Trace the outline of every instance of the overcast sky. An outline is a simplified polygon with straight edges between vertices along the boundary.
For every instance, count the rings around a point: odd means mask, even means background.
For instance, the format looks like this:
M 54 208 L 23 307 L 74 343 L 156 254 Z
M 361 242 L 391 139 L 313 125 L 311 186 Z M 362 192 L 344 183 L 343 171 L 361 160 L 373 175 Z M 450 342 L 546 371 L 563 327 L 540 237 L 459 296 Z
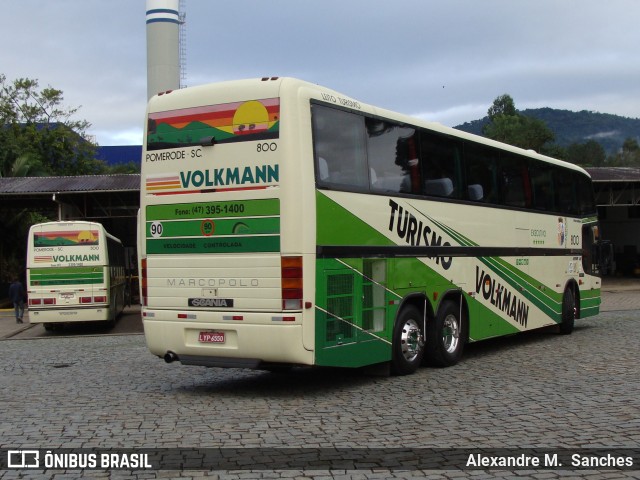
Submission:
M 267 76 L 292 76 L 326 86 L 364 102 L 452 126 L 483 117 L 495 98 L 504 93 L 512 95 L 518 109 L 547 107 L 608 113 L 640 118 L 640 0 L 321 0 L 186 0 L 187 38 L 187 84 L 191 86 L 214 81 Z M 141 144 L 146 100 L 146 0 L 3 0 L 2 5 L 3 26 L 0 30 L 0 71 L 11 80 L 22 77 L 37 79 L 42 87 L 50 86 L 63 91 L 66 106 L 82 106 L 77 117 L 91 122 L 90 131 L 101 145 Z

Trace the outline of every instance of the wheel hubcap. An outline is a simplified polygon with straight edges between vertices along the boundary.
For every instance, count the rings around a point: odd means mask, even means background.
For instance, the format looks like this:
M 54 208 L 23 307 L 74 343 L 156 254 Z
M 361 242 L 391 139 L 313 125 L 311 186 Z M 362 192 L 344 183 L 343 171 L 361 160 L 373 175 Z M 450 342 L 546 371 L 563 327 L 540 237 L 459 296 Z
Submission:
M 423 343 L 420 329 L 416 321 L 412 319 L 406 321 L 403 327 L 401 337 L 401 345 L 402 353 L 405 359 L 410 362 L 414 361 L 420 352 Z
M 443 326 L 443 335 L 442 339 L 444 348 L 449 354 L 455 352 L 458 346 L 460 333 L 460 325 L 457 318 L 453 315 L 449 315 L 444 319 Z

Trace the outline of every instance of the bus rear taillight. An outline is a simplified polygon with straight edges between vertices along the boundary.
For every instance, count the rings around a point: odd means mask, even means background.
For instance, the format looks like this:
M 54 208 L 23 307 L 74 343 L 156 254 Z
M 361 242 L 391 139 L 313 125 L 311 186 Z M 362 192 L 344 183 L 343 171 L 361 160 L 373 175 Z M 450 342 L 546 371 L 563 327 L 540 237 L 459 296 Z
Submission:
M 55 305 L 56 303 L 56 302 L 55 298 L 44 298 L 43 300 L 43 304 L 46 305 Z
M 294 310 L 302 308 L 303 284 L 303 280 L 302 257 L 281 257 L 281 270 L 282 302 L 283 310 Z
M 29 305 L 41 305 L 42 303 L 42 299 L 38 298 L 30 298 L 29 301 Z
M 147 294 L 148 296 L 147 289 L 147 258 L 143 258 L 141 261 L 141 297 L 142 305 L 147 307 Z

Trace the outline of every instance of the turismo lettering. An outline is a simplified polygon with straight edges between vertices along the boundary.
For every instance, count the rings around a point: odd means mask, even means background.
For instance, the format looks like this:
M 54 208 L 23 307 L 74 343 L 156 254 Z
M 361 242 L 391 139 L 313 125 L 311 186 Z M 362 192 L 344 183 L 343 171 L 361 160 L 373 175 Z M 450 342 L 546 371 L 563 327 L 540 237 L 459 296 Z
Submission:
M 99 261 L 100 259 L 98 254 L 92 254 L 88 255 L 87 254 L 83 255 L 53 255 L 52 257 L 54 263 L 73 262 L 82 262 L 95 261 Z
M 183 188 L 218 187 L 232 185 L 241 185 L 267 183 L 277 183 L 279 180 L 279 165 L 263 165 L 265 166 L 245 167 L 225 168 L 206 170 L 197 170 L 184 172 L 180 172 L 180 179 Z
M 442 246 L 444 247 L 451 246 L 449 242 L 442 242 L 442 236 L 438 233 L 430 226 L 425 224 L 408 211 L 391 199 L 388 202 L 391 208 L 389 223 L 389 231 L 395 231 L 400 238 L 405 240 L 408 245 L 415 246 L 421 245 L 435 247 Z M 450 268 L 452 263 L 452 257 L 437 256 L 435 259 L 437 264 L 442 266 L 446 271 Z
M 490 274 L 476 266 L 476 294 L 482 293 L 483 298 L 488 301 L 498 309 L 502 311 L 521 325 L 527 327 L 529 306 L 514 293 L 499 283 L 496 284 L 496 279 L 492 278 Z

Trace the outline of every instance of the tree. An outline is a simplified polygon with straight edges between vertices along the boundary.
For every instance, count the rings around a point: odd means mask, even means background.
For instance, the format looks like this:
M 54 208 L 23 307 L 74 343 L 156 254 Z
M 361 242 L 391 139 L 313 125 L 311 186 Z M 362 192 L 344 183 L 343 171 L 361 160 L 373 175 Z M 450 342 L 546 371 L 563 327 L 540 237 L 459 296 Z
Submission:
M 112 166 L 108 166 L 105 173 L 110 174 L 140 174 L 140 165 L 135 162 L 131 161 L 125 164 L 117 164 Z
M 95 144 L 86 139 L 86 130 L 90 125 L 88 121 L 73 119 L 80 107 L 64 107 L 63 102 L 63 91 L 49 87 L 40 90 L 36 79 L 19 78 L 10 83 L 4 74 L 0 74 L 0 123 L 2 130 L 0 137 L 0 169 L 4 174 L 13 170 L 13 165 L 19 157 L 26 155 L 32 165 L 39 161 L 43 170 L 49 175 L 73 175 L 101 173 L 104 169 L 104 163 L 95 159 Z
M 519 114 L 515 107 L 515 104 L 511 96 L 505 94 L 496 98 L 491 106 L 488 110 L 488 115 L 490 120 L 483 129 L 483 134 L 489 138 L 526 149 L 530 149 L 539 152 L 545 148 L 545 146 L 554 140 L 554 134 L 543 121 L 530 117 Z
M 0 177 L 25 177 L 29 176 L 33 177 L 38 176 L 45 176 L 47 172 L 42 163 L 39 157 L 36 156 L 32 153 L 25 153 L 15 158 L 13 162 L 2 163 L 0 173 Z
M 63 107 L 63 92 L 50 87 L 39 90 L 37 80 L 23 78 L 8 82 L 5 75 L 0 74 L 0 176 L 5 177 L 54 175 L 70 175 L 99 173 L 104 170 L 104 163 L 95 159 L 95 145 L 85 139 L 85 133 L 90 124 L 86 121 L 73 119 L 79 108 Z M 3 233 L 0 239 L 0 280 L 8 280 L 15 276 L 21 276 L 25 266 L 26 234 L 30 225 L 50 219 L 40 213 L 25 208 L 17 202 L 0 205 L 0 229 Z
M 589 140 L 584 143 L 572 143 L 566 150 L 566 160 L 577 165 L 595 167 L 600 167 L 605 165 L 606 157 L 606 153 L 602 145 L 594 140 Z
M 495 99 L 492 105 L 488 110 L 488 116 L 491 122 L 496 117 L 501 115 L 508 116 L 517 116 L 517 112 L 513 98 L 507 94 L 503 94 Z
M 640 145 L 636 138 L 627 138 L 624 142 L 621 151 L 611 157 L 608 163 L 612 166 L 631 167 L 636 167 L 640 166 Z

